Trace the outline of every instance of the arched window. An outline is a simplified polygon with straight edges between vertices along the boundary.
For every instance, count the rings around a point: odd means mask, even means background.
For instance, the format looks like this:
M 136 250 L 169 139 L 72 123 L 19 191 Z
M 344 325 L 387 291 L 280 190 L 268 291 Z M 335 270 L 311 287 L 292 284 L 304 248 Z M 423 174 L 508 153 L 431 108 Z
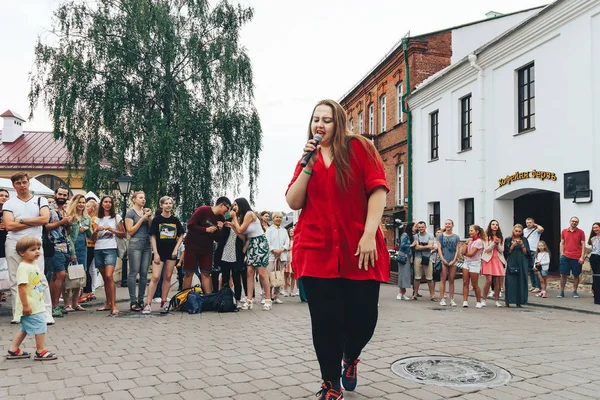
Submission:
M 38 181 L 54 191 L 60 187 L 69 188 L 66 182 L 60 178 L 56 176 L 49 174 L 44 174 L 35 177 Z M 69 189 L 69 194 L 72 195 L 71 189 Z

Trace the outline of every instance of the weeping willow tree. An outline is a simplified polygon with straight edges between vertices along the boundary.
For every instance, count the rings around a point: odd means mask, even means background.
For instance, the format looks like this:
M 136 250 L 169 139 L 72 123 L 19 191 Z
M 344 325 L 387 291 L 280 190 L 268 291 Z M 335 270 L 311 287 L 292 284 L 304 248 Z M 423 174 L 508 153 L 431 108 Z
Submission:
M 205 204 L 228 188 L 239 189 L 245 174 L 249 177 L 252 202 L 255 194 L 262 134 L 259 118 L 253 103 L 253 76 L 251 62 L 239 39 L 240 29 L 253 18 L 253 10 L 224 0 L 218 2 L 203 0 L 72 0 L 61 2 L 54 13 L 51 32 L 44 41 L 40 38 L 35 48 L 35 65 L 31 74 L 30 117 L 41 100 L 51 115 L 55 139 L 64 141 L 72 157 L 68 166 L 71 171 L 82 170 L 85 190 L 107 190 L 121 173 L 128 172 L 135 176 L 135 189 L 144 190 L 151 204 L 156 205 L 158 197 L 168 194 L 179 200 L 186 218 L 200 204 Z

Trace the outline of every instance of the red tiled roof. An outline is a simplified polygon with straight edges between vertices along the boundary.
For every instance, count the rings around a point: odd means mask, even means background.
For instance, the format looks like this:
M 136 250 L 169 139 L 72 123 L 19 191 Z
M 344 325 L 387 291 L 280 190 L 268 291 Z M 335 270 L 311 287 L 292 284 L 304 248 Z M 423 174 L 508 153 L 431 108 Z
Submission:
M 0 143 L 0 168 L 41 169 L 64 169 L 66 163 L 69 159 L 69 154 L 63 141 L 55 141 L 52 132 L 26 131 L 12 143 Z
M 24 122 L 27 121 L 19 115 L 20 114 L 15 113 L 10 110 L 8 110 L 6 111 L 0 115 L 0 117 L 11 117 L 16 118 Z

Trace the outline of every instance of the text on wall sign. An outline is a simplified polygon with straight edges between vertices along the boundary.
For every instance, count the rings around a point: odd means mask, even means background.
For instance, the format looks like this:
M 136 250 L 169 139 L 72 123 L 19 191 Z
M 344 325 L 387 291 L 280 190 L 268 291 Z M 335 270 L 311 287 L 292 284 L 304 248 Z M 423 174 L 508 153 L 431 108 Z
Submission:
M 519 180 L 528 179 L 535 179 L 555 181 L 557 180 L 556 174 L 553 172 L 541 171 L 535 170 L 523 172 L 516 172 L 512 175 L 508 175 L 504 178 L 500 178 L 498 181 L 498 187 L 501 187 L 505 185 L 510 184 L 515 181 Z

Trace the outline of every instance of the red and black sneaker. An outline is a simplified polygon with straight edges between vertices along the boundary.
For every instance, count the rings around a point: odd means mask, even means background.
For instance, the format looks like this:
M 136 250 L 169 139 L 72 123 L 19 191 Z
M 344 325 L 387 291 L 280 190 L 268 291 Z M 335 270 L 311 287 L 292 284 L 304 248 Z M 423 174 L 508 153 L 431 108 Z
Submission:
M 350 391 L 354 391 L 357 385 L 357 365 L 360 359 L 356 359 L 353 361 L 343 358 L 342 367 L 343 367 L 341 381 L 341 385 L 344 390 Z
M 341 388 L 334 388 L 331 382 L 327 381 L 328 382 L 323 382 L 322 387 L 320 391 L 316 393 L 316 397 L 320 400 L 343 400 L 343 394 Z

